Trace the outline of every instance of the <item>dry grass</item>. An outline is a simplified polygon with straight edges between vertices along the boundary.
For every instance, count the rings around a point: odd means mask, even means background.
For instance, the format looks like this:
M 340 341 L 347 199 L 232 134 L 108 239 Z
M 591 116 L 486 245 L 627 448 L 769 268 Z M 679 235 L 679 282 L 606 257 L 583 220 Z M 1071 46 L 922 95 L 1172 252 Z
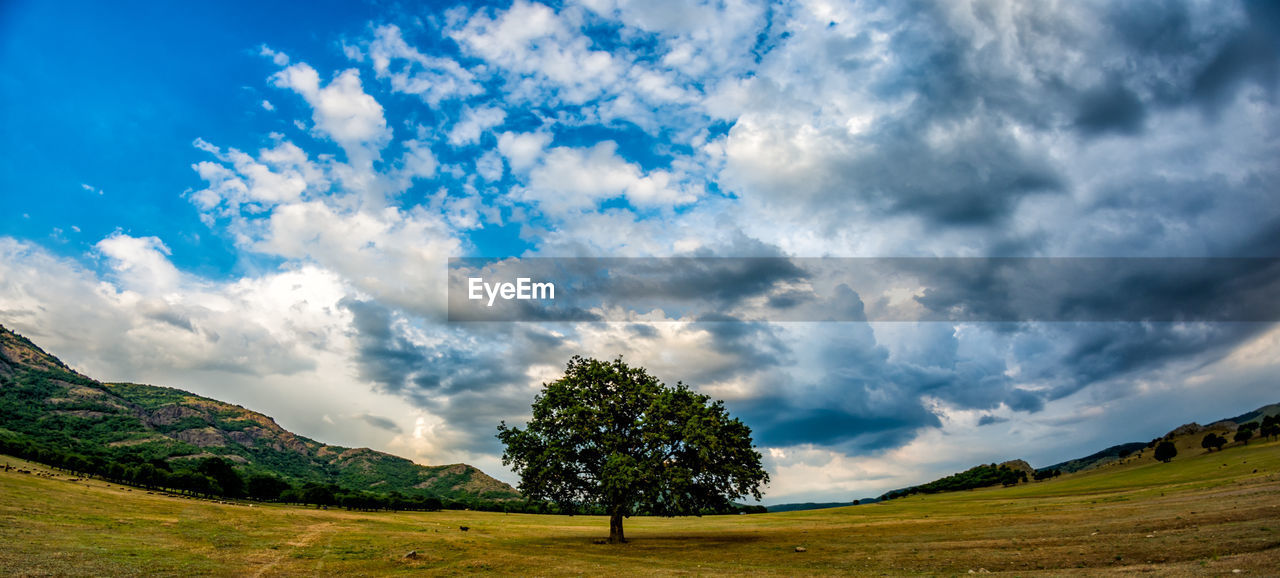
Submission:
M 1188 448 L 1170 465 L 1143 458 L 1042 483 L 905 499 L 882 504 L 828 510 L 760 515 L 670 519 L 632 518 L 626 524 L 631 543 L 618 546 L 592 544 L 609 528 L 606 519 L 450 511 L 434 513 L 364 513 L 280 506 L 234 505 L 187 499 L 89 481 L 0 472 L 0 575 L 374 575 L 427 571 L 438 574 L 489 573 L 539 575 L 576 574 L 967 574 L 970 570 L 1027 574 L 1146 572 L 1160 574 L 1276 574 L 1280 556 L 1280 443 L 1255 443 L 1210 454 Z M 50 471 L 12 458 L 0 458 L 14 465 Z

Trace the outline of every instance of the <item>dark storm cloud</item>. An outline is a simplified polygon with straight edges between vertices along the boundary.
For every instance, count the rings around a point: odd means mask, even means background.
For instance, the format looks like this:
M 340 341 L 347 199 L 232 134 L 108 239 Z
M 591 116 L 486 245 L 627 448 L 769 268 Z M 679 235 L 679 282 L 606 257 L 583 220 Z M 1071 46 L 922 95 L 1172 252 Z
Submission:
M 790 365 L 794 361 L 788 343 L 779 335 L 776 327 L 767 323 L 743 322 L 725 315 L 707 315 L 687 326 L 687 331 L 707 331 L 711 337 L 711 346 L 715 352 L 736 360 L 732 364 L 712 369 L 695 371 L 680 378 L 695 385 L 724 381 Z
M 985 414 L 980 417 L 978 423 L 978 427 L 1008 422 L 1009 419 L 989 414 Z
M 628 326 L 628 330 L 633 338 L 640 340 L 657 338 L 659 335 L 658 331 L 651 325 L 643 324 L 632 324 Z
M 1129 323 L 1092 327 L 1082 326 L 1073 331 L 1073 342 L 1061 361 L 1070 369 L 1078 387 L 1167 365 L 1171 363 L 1199 359 L 1216 360 L 1237 345 L 1271 328 L 1273 324 L 1259 323 L 1220 323 L 1187 325 L 1166 323 L 1146 324 Z M 1055 396 L 1071 392 L 1057 391 Z
M 985 124 L 960 137 L 961 141 L 945 150 L 939 150 L 920 141 L 925 126 L 911 124 L 901 125 L 879 135 L 878 153 L 860 161 L 847 170 L 848 182 L 862 189 L 862 193 L 886 205 L 891 212 L 925 217 L 935 224 L 949 226 L 969 226 L 991 224 L 1002 221 L 1015 207 L 1019 200 L 1033 194 L 1056 192 L 1061 188 L 1061 178 L 1045 159 L 1037 153 L 1024 149 L 998 128 L 998 123 Z
M 1222 106 L 1241 82 L 1251 79 L 1274 96 L 1277 82 L 1278 62 L 1280 55 L 1280 6 L 1269 0 L 1255 0 L 1245 3 L 1248 25 L 1225 42 L 1211 61 L 1196 76 L 1193 94 L 1203 105 L 1211 109 Z
M 991 259 L 930 259 L 890 261 L 919 274 L 927 288 L 916 300 L 938 318 L 962 321 L 1280 321 L 1280 306 L 1273 297 L 1280 289 L 1280 260 L 1241 258 L 995 258 Z
M 1120 78 L 1114 76 L 1103 86 L 1082 95 L 1079 102 L 1079 111 L 1075 121 L 1076 126 L 1084 133 L 1091 136 L 1107 132 L 1114 132 L 1131 135 L 1141 132 L 1146 116 L 1146 108 L 1137 95 L 1125 86 Z
M 396 329 L 391 310 L 375 302 L 344 300 L 342 305 L 352 312 L 357 344 L 357 365 L 362 379 L 375 383 L 391 392 L 404 394 L 423 403 L 435 396 L 454 394 L 463 391 L 487 391 L 523 382 L 526 366 L 563 353 L 563 339 L 536 325 L 503 325 L 487 327 L 471 326 L 468 332 L 454 331 L 438 345 L 426 346 L 415 343 Z
M 385 417 L 368 414 L 362 414 L 357 417 L 368 425 L 394 433 L 399 434 L 404 431 L 393 421 Z
M 1128 50 L 1133 68 L 1125 71 L 1144 86 L 1152 105 L 1173 106 L 1194 102 L 1211 114 L 1228 104 L 1235 91 L 1249 81 L 1273 94 L 1276 88 L 1277 60 L 1280 56 L 1280 9 L 1273 1 L 1259 0 L 1243 2 L 1243 25 L 1208 29 L 1203 23 L 1197 23 L 1184 2 L 1126 2 L 1107 4 L 1104 16 L 1118 44 Z M 1220 7 L 1229 11 L 1233 6 L 1224 2 Z
M 806 407 L 797 407 L 794 398 L 781 397 L 777 398 L 760 398 L 728 404 L 731 410 L 753 429 L 753 437 L 759 445 L 779 447 L 803 444 L 812 444 L 820 446 L 844 446 L 859 452 L 868 452 L 886 449 L 903 445 L 915 437 L 919 428 L 940 426 L 937 416 L 916 405 L 910 407 L 908 412 L 862 413 L 837 409 Z
M 423 363 L 426 354 L 417 346 L 403 336 L 395 333 L 392 324 L 392 310 L 376 302 L 345 299 L 339 303 L 353 314 L 353 328 L 356 333 L 357 349 L 357 367 L 361 378 L 379 385 L 392 392 L 401 392 L 409 378 Z
M 832 132 L 829 137 L 857 154 L 831 157 L 813 177 L 813 191 L 796 192 L 793 186 L 758 183 L 785 210 L 799 203 L 831 231 L 842 229 L 851 214 L 881 213 L 918 216 L 934 227 L 987 229 L 989 238 L 1007 234 L 1000 230 L 1024 199 L 1038 195 L 1071 193 L 1077 174 L 1066 174 L 1047 146 L 1025 138 L 1027 131 L 1055 132 L 1088 140 L 1107 135 L 1140 136 L 1155 111 L 1196 105 L 1212 117 L 1231 103 L 1240 86 L 1255 85 L 1274 95 L 1280 68 L 1280 8 L 1269 2 L 1246 2 L 1241 20 L 1220 17 L 1208 20 L 1180 2 L 1119 2 L 1097 6 L 1072 3 L 1059 6 L 978 4 L 959 9 L 947 2 L 914 2 L 898 6 L 895 15 L 868 24 L 888 36 L 893 65 L 869 73 L 857 64 L 878 57 L 862 34 L 850 40 L 833 33 L 822 49 L 804 56 L 845 72 L 857 88 L 868 86 L 883 102 L 910 102 L 902 111 L 879 118 L 869 130 L 852 138 Z M 1035 238 L 1005 244 L 1004 250 L 1024 254 L 1035 251 Z M 794 113 L 818 113 L 807 94 L 797 94 Z M 816 87 L 840 81 L 836 78 L 812 79 Z M 1178 222 L 1181 216 L 1159 210 L 1169 221 Z M 957 20 L 954 13 L 963 11 L 973 22 Z M 1230 15 L 1233 5 L 1224 2 L 1219 12 Z M 1081 63 L 1053 55 L 1074 53 Z M 941 147 L 931 136 L 946 133 Z

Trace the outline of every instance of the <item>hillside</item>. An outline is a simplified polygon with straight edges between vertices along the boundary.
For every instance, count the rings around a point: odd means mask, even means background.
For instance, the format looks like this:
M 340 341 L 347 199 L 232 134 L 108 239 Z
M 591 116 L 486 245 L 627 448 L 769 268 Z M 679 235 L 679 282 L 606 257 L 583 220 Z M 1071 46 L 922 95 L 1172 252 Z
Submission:
M 1066 473 L 1073 473 L 1116 461 L 1131 454 L 1141 451 L 1148 445 L 1144 442 L 1130 442 L 1109 447 L 1105 449 L 1085 457 L 1070 460 L 1042 468 L 1040 470 L 1056 470 Z
M 1234 417 L 1212 421 L 1206 427 L 1194 422 L 1175 427 L 1159 439 L 1171 439 L 1210 433 L 1225 435 L 1235 431 L 1239 425 L 1260 420 L 1265 417 L 1280 415 L 1280 403 L 1267 405 Z M 1110 447 L 1085 457 L 1070 460 L 1038 469 L 1042 471 L 1057 470 L 1063 473 L 1071 473 L 1090 469 L 1123 460 L 1131 455 L 1138 454 L 1151 445 L 1151 442 L 1129 442 Z
M 1280 403 L 1267 405 L 1247 413 L 1220 421 L 1223 422 L 1231 422 L 1237 424 L 1242 424 L 1254 421 L 1258 421 L 1265 417 L 1280 415 Z
M 1101 467 L 1129 463 L 1154 461 L 1153 455 L 1145 450 L 1161 440 L 1173 441 L 1180 455 L 1207 452 L 1199 445 L 1205 434 L 1212 433 L 1228 438 L 1241 424 L 1280 414 L 1280 404 L 1270 404 L 1233 418 L 1214 421 L 1205 427 L 1193 422 L 1176 427 L 1163 436 L 1151 442 L 1133 442 L 1112 446 L 1093 454 L 1034 470 L 1025 460 L 1012 460 L 999 464 L 979 465 L 958 473 L 926 483 L 890 491 L 880 496 L 880 500 L 889 500 L 917 494 L 928 494 L 976 489 L 998 485 L 1014 485 L 1024 482 L 1097 469 Z
M 499 500 L 520 498 L 515 489 L 466 464 L 422 466 L 403 458 L 365 448 L 349 448 L 329 445 L 286 431 L 270 417 L 248 409 L 168 387 L 123 383 L 102 383 L 76 372 L 25 338 L 0 325 L 0 440 L 122 464 L 180 464 L 184 461 L 218 456 L 236 465 L 242 473 L 260 472 L 303 483 L 336 484 L 343 488 L 439 498 L 443 500 Z

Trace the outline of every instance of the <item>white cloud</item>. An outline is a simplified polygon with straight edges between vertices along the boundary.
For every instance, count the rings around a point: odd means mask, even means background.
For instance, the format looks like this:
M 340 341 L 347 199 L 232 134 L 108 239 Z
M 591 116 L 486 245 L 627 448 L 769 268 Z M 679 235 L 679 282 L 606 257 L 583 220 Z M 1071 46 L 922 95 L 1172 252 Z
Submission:
M 499 149 L 505 153 L 515 170 L 528 169 L 527 185 L 520 194 L 522 200 L 534 203 L 545 213 L 559 215 L 591 208 L 605 200 L 622 197 L 635 206 L 644 208 L 680 206 L 695 202 L 702 192 L 695 187 L 681 182 L 676 176 L 665 170 L 643 171 L 638 165 L 628 162 L 617 154 L 617 144 L 611 141 L 603 141 L 589 148 L 556 147 L 543 151 L 546 140 L 528 140 L 528 135 L 511 135 L 505 132 L 499 142 Z
M 461 253 L 461 245 L 441 211 L 423 205 L 404 209 L 386 206 L 382 198 L 408 189 L 415 180 L 433 177 L 438 169 L 437 160 L 423 141 L 405 141 L 404 153 L 394 168 L 378 173 L 366 166 L 358 168 L 330 159 L 322 163 L 312 162 L 303 150 L 285 140 L 259 152 L 256 158 L 231 148 L 225 151 L 200 139 L 195 146 L 214 155 L 220 162 L 205 161 L 192 166 L 209 186 L 189 195 L 210 227 L 226 220 L 239 248 L 305 263 L 316 263 L 340 275 L 366 294 L 429 317 L 442 314 L 444 298 L 444 261 Z M 465 211 L 461 206 L 452 209 L 458 219 Z
M 74 353 L 68 361 L 77 363 L 96 377 L 108 379 L 166 370 L 217 370 L 252 375 L 287 374 L 312 368 L 311 354 L 341 334 L 343 319 L 333 306 L 346 291 L 333 275 L 312 267 L 220 283 L 201 279 L 178 271 L 168 257 L 169 250 L 159 239 L 114 233 L 95 246 L 107 260 L 112 274 L 104 279 L 72 262 L 12 239 L 0 238 L 0 252 L 5 258 L 0 270 L 7 282 L 0 289 L 0 310 L 6 311 L 6 324 L 33 335 L 47 337 L 50 348 L 68 347 Z
M 645 56 L 620 48 L 610 51 L 597 49 L 591 39 L 580 31 L 584 16 L 579 9 L 570 7 L 557 13 L 545 5 L 520 0 L 505 11 L 495 14 L 482 9 L 446 32 L 468 53 L 480 58 L 504 71 L 507 85 L 504 90 L 507 101 L 583 105 L 576 122 L 607 123 L 615 119 L 626 119 L 654 133 L 666 125 L 684 131 L 688 124 L 682 121 L 688 112 L 672 106 L 696 104 L 693 92 L 670 71 L 643 63 Z
M 551 135 L 543 132 L 523 133 L 503 132 L 498 139 L 498 149 L 507 160 L 512 169 L 516 171 L 524 171 L 533 166 L 551 140 Z
M 158 237 L 132 237 L 122 233 L 116 232 L 96 244 L 96 248 L 109 259 L 110 264 L 123 286 L 139 293 L 162 294 L 170 292 L 178 288 L 180 274 L 169 260 L 170 250 Z
M 278 52 L 263 44 L 260 48 L 259 53 L 260 55 L 269 59 L 276 65 L 282 67 L 288 65 L 290 60 L 288 56 L 282 52 Z
M 250 220 L 279 204 L 299 201 L 310 195 L 328 191 L 331 183 L 325 168 L 310 161 L 305 152 L 291 142 L 281 141 L 273 147 L 260 150 L 257 158 L 235 149 L 223 150 L 201 139 L 196 139 L 194 146 L 211 154 L 220 162 L 202 161 L 191 166 L 207 184 L 206 188 L 190 193 L 190 199 L 202 213 L 202 219 L 211 227 L 216 219 L 230 219 L 232 232 L 244 243 L 252 236 Z
M 364 92 L 357 69 L 348 69 L 339 73 L 325 86 L 321 88 L 319 74 L 307 63 L 297 63 L 271 76 L 274 86 L 290 89 L 302 96 L 313 109 L 312 119 L 318 133 L 333 140 L 343 148 L 350 162 L 356 165 L 368 164 L 379 159 L 381 150 L 391 141 L 392 133 L 385 120 L 382 106 L 371 96 Z
M 476 172 L 487 181 L 494 182 L 502 178 L 505 169 L 502 158 L 498 151 L 493 150 L 489 150 L 476 159 Z
M 465 107 L 460 121 L 454 125 L 448 136 L 448 140 L 451 145 L 458 146 L 478 143 L 483 132 L 503 123 L 506 117 L 505 111 L 497 107 L 481 107 L 477 108 Z
M 620 80 L 625 74 L 626 64 L 616 60 L 609 52 L 592 49 L 590 40 L 566 24 L 559 15 L 546 6 L 520 0 L 494 19 L 482 12 L 474 15 L 464 26 L 449 33 L 455 40 L 473 54 L 519 74 L 535 74 L 544 77 L 557 87 L 559 96 L 569 102 L 580 104 L 598 96 Z
M 269 111 L 274 111 L 275 109 L 274 105 L 269 101 L 265 99 L 261 101 L 261 106 L 264 110 Z
M 418 96 L 429 105 L 436 106 L 443 101 L 478 95 L 482 90 L 473 73 L 467 70 L 451 59 L 426 55 L 411 46 L 403 39 L 400 29 L 393 25 L 383 25 L 374 30 L 374 38 L 367 46 L 368 55 L 378 78 L 390 80 L 393 90 Z M 364 56 L 358 52 L 349 52 L 348 56 Z
M 402 175 L 410 179 L 419 178 L 428 178 L 435 175 L 438 163 L 428 144 L 415 140 L 404 141 L 405 151 L 401 160 Z
M 582 0 L 582 4 L 599 15 L 622 23 L 631 29 L 659 35 L 662 42 L 661 63 L 693 78 L 712 76 L 732 76 L 751 66 L 757 36 L 764 29 L 766 8 L 763 2 L 734 0 L 726 2 L 670 0 L 647 1 L 635 0 Z

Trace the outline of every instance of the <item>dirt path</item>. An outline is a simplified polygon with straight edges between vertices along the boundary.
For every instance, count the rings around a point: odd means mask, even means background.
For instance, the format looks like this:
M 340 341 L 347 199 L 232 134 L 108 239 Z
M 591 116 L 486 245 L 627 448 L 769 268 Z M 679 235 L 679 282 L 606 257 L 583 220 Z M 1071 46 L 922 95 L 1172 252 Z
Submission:
M 285 543 L 292 548 L 277 550 L 271 560 L 263 565 L 253 574 L 254 578 L 259 578 L 263 576 L 272 569 L 279 564 L 290 550 L 309 546 L 324 533 L 332 529 L 334 523 L 330 522 L 322 522 L 308 526 L 293 540 Z

